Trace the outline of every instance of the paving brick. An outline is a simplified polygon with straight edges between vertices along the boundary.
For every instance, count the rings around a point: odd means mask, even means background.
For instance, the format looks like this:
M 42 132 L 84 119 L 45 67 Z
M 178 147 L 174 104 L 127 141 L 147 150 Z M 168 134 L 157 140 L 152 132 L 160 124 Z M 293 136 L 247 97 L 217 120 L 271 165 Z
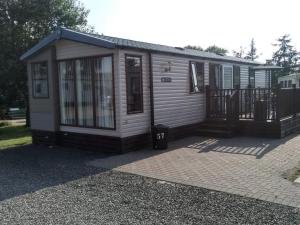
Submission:
M 228 139 L 217 139 L 198 137 L 193 137 L 170 143 L 170 150 L 156 151 L 149 149 L 144 150 L 92 161 L 89 164 L 96 166 L 140 175 L 159 179 L 212 189 L 255 198 L 292 206 L 300 207 L 300 188 L 288 181 L 282 178 L 281 174 L 288 169 L 293 168 L 300 160 L 300 136 L 295 135 L 280 139 L 267 139 L 261 138 L 239 137 Z

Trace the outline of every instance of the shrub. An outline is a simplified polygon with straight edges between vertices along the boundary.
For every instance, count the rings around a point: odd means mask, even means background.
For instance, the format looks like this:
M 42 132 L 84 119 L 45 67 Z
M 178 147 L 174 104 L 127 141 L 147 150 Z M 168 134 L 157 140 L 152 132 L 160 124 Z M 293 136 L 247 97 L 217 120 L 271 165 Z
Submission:
M 0 121 L 0 127 L 10 126 L 9 125 L 11 124 L 7 121 Z

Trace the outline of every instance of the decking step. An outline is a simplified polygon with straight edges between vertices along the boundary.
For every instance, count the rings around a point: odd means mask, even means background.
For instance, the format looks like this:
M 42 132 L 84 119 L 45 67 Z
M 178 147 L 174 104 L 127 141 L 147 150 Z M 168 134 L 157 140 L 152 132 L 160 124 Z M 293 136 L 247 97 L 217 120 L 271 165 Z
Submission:
M 220 129 L 216 129 L 210 128 L 212 129 L 206 128 L 199 128 L 198 130 L 197 128 L 197 133 L 202 136 L 206 136 L 221 137 L 232 137 L 234 136 L 234 132 L 231 130 Z
M 224 120 L 207 120 L 201 124 L 197 130 L 198 134 L 204 136 L 227 137 L 233 137 L 236 126 L 229 124 Z M 230 126 L 230 127 L 227 126 L 231 125 Z

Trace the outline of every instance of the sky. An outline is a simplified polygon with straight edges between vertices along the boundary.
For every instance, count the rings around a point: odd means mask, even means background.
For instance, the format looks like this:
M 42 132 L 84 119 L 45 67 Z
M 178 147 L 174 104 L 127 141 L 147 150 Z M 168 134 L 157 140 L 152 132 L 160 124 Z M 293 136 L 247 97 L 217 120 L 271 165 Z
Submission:
M 216 45 L 228 49 L 230 56 L 233 50 L 237 50 L 242 46 L 248 50 L 252 37 L 256 43 L 257 51 L 260 55 L 259 61 L 263 62 L 271 57 L 276 48 L 272 44 L 276 43 L 276 39 L 285 34 L 289 34 L 292 39 L 292 43 L 300 52 L 300 19 L 299 15 L 300 5 L 300 0 L 185 0 L 81 0 L 85 7 L 90 10 L 88 20 L 89 24 L 93 26 L 98 33 L 113 36 L 159 44 L 181 47 L 188 45 L 196 45 L 205 48 L 211 45 Z

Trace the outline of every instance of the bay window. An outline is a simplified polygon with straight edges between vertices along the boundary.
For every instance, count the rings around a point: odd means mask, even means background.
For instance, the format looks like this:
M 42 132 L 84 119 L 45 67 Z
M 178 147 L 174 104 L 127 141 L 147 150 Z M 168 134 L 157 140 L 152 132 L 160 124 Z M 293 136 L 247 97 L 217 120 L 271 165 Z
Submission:
M 60 115 L 61 125 L 69 125 L 83 127 L 115 129 L 114 97 L 113 78 L 113 62 L 112 56 L 100 56 L 98 57 L 91 57 L 72 60 L 61 61 L 58 63 L 59 73 Z

